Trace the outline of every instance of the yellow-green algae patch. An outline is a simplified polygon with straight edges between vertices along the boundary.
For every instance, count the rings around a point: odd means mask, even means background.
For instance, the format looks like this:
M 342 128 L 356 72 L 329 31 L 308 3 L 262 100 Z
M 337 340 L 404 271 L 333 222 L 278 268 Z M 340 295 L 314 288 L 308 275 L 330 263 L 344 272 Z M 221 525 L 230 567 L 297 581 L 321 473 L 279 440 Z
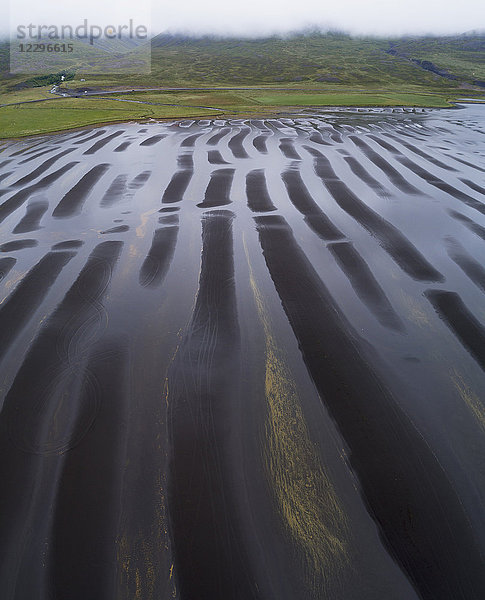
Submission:
M 348 561 L 348 525 L 346 516 L 333 486 L 323 469 L 315 446 L 310 437 L 305 418 L 303 414 L 296 384 L 281 349 L 277 345 L 272 329 L 271 320 L 253 274 L 246 248 L 250 274 L 250 281 L 258 313 L 265 334 L 265 393 L 268 414 L 265 429 L 265 446 L 263 451 L 266 470 L 270 485 L 273 491 L 278 509 L 287 530 L 297 544 L 309 585 L 315 590 L 323 587 L 327 581 L 337 578 Z
M 456 369 L 452 369 L 450 375 L 454 385 L 463 401 L 464 401 L 470 411 L 471 412 L 482 429 L 485 430 L 485 408 L 477 394 L 473 391 Z

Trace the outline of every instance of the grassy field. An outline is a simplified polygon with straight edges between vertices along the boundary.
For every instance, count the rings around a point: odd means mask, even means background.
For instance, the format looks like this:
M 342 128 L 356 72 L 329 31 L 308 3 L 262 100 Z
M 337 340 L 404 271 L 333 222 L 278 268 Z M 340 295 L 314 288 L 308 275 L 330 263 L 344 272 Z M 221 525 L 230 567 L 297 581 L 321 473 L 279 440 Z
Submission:
M 0 127 L 1 137 L 18 137 L 56 131 L 109 122 L 150 119 L 166 119 L 192 117 L 206 117 L 214 115 L 214 111 L 176 107 L 154 106 L 121 103 L 114 100 L 74 99 L 64 98 L 43 103 L 25 104 L 0 108 Z
M 313 90 L 278 90 L 268 87 L 253 90 L 194 92 L 135 92 L 113 96 L 121 100 L 128 99 L 146 102 L 214 107 L 236 111 L 252 109 L 257 110 L 258 105 L 263 111 L 268 106 L 278 107 L 319 106 L 427 106 L 445 107 L 449 105 L 446 100 L 448 93 L 440 94 L 391 91 L 358 91 L 339 89 L 322 92 Z
M 354 38 L 344 35 L 312 34 L 282 38 L 274 37 L 254 40 L 240 39 L 189 38 L 180 36 L 158 36 L 152 40 L 152 74 L 110 75 L 91 75 L 84 73 L 82 65 L 77 64 L 75 79 L 66 84 L 70 89 L 123 90 L 128 92 L 103 99 L 72 98 L 52 99 L 50 87 L 21 89 L 28 76 L 8 74 L 8 46 L 0 44 L 0 104 L 12 104 L 48 98 L 46 102 L 0 107 L 0 137 L 22 136 L 106 122 L 148 119 L 265 114 L 289 111 L 299 107 L 322 106 L 417 106 L 444 107 L 461 96 L 485 97 L 485 90 L 476 86 L 477 80 L 485 79 L 485 36 L 388 40 L 373 38 Z M 243 87 L 259 89 L 234 90 L 166 91 L 129 92 L 135 88 L 155 88 L 159 87 Z M 451 79 L 429 71 L 416 64 L 415 60 L 425 60 L 452 75 Z M 102 59 L 108 64 L 109 56 Z
M 450 105 L 443 96 L 398 92 L 379 93 L 375 92 L 349 92 L 327 92 L 323 93 L 311 92 L 304 93 L 272 92 L 266 92 L 253 96 L 254 100 L 264 105 L 279 106 L 395 106 L 402 106 L 415 107 L 422 106 L 445 107 Z
M 357 92 L 334 93 L 258 91 L 230 95 L 223 92 L 178 94 L 131 94 L 119 96 L 120 99 L 141 99 L 152 104 L 141 104 L 137 102 L 122 102 L 114 98 L 105 99 L 83 98 L 57 98 L 41 103 L 17 104 L 0 108 L 0 127 L 1 137 L 18 137 L 68 129 L 108 122 L 151 119 L 197 118 L 263 115 L 294 111 L 297 107 L 322 106 L 429 106 L 442 107 L 449 106 L 444 97 L 439 96 L 396 93 L 378 94 Z M 205 107 L 217 107 L 217 110 Z

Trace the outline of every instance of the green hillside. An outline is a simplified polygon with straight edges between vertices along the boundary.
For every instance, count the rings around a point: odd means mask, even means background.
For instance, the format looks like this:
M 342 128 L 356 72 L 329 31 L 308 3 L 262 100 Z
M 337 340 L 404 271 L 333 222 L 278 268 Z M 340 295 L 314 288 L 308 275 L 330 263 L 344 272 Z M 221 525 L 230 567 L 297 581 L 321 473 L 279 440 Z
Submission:
M 184 36 L 160 35 L 152 39 L 152 75 L 98 75 L 89 79 L 114 86 L 125 85 L 153 86 L 272 85 L 286 84 L 304 86 L 340 85 L 381 88 L 411 85 L 440 90 L 464 83 L 470 84 L 485 77 L 485 35 L 391 39 L 373 38 L 357 38 L 342 34 L 313 34 L 282 38 L 240 39 L 207 37 L 191 38 Z M 119 59 L 119 55 L 104 54 L 102 48 L 83 47 L 86 58 L 91 63 L 94 59 L 106 66 Z M 429 71 L 416 64 L 415 59 L 429 61 L 452 74 L 455 79 L 449 79 Z M 4 43 L 0 47 L 0 70 L 3 82 L 8 70 L 8 45 Z M 144 51 L 140 47 L 124 53 L 125 61 L 129 55 L 135 65 L 137 55 Z M 83 67 L 72 62 L 68 68 L 76 68 L 81 77 Z
M 126 85 L 201 86 L 216 85 L 280 85 L 284 84 L 315 87 L 346 86 L 377 89 L 390 87 L 417 86 L 440 90 L 458 87 L 461 83 L 472 84 L 475 79 L 485 78 L 485 35 L 433 38 L 406 38 L 395 40 L 376 38 L 357 38 L 342 34 L 313 34 L 255 39 L 206 38 L 191 38 L 184 36 L 161 35 L 152 39 L 152 72 L 150 76 L 129 75 L 125 80 Z M 426 70 L 417 64 L 412 59 L 428 60 L 452 72 L 457 79 L 451 80 Z M 99 76 L 99 82 L 109 81 L 111 85 L 120 84 L 120 79 Z
M 478 85 L 485 88 L 485 35 L 465 35 L 445 38 L 411 38 L 403 40 L 398 40 L 394 43 L 390 43 L 397 59 L 417 59 L 423 61 L 428 61 L 454 78 L 458 81 Z
M 423 85 L 437 85 L 433 77 L 412 63 L 387 53 L 389 41 L 371 38 L 353 38 L 349 36 L 312 34 L 296 36 L 284 39 L 275 37 L 255 40 L 221 40 L 211 39 L 193 40 L 181 37 L 159 36 L 152 41 L 152 61 L 154 77 L 182 84 L 192 82 L 218 84 L 281 84 L 342 85 L 362 87 L 383 87 L 405 83 Z
M 90 75 L 81 63 L 68 65 L 76 77 L 64 85 L 62 91 L 72 96 L 83 95 L 81 111 L 81 98 L 54 98 L 47 88 L 34 88 L 25 84 L 33 77 L 8 74 L 8 44 L 0 44 L 0 104 L 18 105 L 0 107 L 0 130 L 6 135 L 25 135 L 59 128 L 60 119 L 55 119 L 55 112 L 63 109 L 62 127 L 69 127 L 102 121 L 183 116 L 207 115 L 206 107 L 214 109 L 211 114 L 266 114 L 300 106 L 359 105 L 448 106 L 448 102 L 463 96 L 485 97 L 485 35 L 473 35 L 392 39 L 355 37 L 343 34 L 310 33 L 290 36 L 247 39 L 159 35 L 151 40 L 151 74 L 110 75 L 108 67 L 120 60 L 120 56 L 106 52 L 101 48 L 86 48 L 83 55 L 92 62 L 91 52 L 96 54 L 96 62 L 107 68 L 104 74 Z M 124 64 L 139 65 L 145 49 L 141 46 L 122 53 Z M 143 92 L 147 88 L 205 88 L 185 91 L 154 90 Z M 221 87 L 242 88 L 265 88 L 261 90 L 216 90 Z M 101 101 L 100 94 L 112 90 L 120 92 Z M 18 104 L 27 100 L 44 100 L 40 105 Z M 85 92 L 97 94 L 96 98 L 87 99 Z

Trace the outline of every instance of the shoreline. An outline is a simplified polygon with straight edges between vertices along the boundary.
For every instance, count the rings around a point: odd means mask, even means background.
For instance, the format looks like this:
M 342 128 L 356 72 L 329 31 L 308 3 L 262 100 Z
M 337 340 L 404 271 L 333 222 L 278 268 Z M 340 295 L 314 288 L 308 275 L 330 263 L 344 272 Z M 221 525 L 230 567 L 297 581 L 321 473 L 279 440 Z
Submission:
M 377 109 L 383 109 L 387 108 L 396 109 L 413 109 L 441 110 L 460 109 L 460 104 L 485 104 L 485 99 L 464 102 L 452 101 L 448 107 L 441 107 L 409 105 L 361 105 L 357 106 L 343 105 L 315 105 L 293 106 L 283 107 L 286 109 L 282 111 L 273 110 L 276 108 L 271 106 L 272 110 L 253 112 L 233 112 L 229 110 L 225 113 L 218 115 L 218 118 L 226 119 L 231 118 L 277 118 L 294 114 L 296 110 L 321 109 L 364 109 L 368 108 Z M 152 117 L 101 121 L 57 129 L 23 135 L 0 137 L 0 142 L 7 141 L 17 141 L 48 135 L 61 135 L 67 132 L 80 131 L 87 128 L 94 128 L 118 124 L 137 123 L 144 124 L 152 122 L 156 123 L 175 122 L 183 121 L 187 119 L 201 119 L 208 118 L 208 115 L 201 114 L 170 117 Z

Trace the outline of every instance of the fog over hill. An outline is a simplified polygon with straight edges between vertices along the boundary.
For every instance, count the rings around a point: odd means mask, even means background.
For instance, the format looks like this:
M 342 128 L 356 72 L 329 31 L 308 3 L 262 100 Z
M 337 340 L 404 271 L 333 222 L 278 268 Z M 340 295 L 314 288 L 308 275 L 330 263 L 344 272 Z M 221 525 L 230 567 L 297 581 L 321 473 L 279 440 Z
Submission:
M 134 5 L 126 0 L 100 3 L 95 0 L 86 0 L 81 3 L 65 3 L 61 6 L 54 0 L 47 0 L 37 5 L 29 0 L 18 0 L 10 6 L 8 15 L 8 3 L 2 3 L 0 10 L 0 30 L 6 31 L 15 27 L 20 23 L 76 23 L 85 18 L 94 23 L 116 25 L 131 18 L 150 27 L 154 33 L 167 32 L 182 32 L 197 35 L 211 34 L 245 36 L 258 36 L 276 33 L 285 33 L 307 27 L 317 27 L 324 31 L 338 29 L 357 34 L 400 35 L 407 34 L 450 34 L 473 30 L 485 25 L 485 3 L 481 0 L 464 0 L 460 2 L 438 2 L 434 0 L 409 0 L 404 4 L 395 0 L 381 1 L 341 0 L 337 2 L 314 0 L 302 0 L 293 3 L 274 0 L 249 0 L 243 4 L 210 0 L 202 3 L 197 0 L 186 0 L 183 4 L 140 0 Z

